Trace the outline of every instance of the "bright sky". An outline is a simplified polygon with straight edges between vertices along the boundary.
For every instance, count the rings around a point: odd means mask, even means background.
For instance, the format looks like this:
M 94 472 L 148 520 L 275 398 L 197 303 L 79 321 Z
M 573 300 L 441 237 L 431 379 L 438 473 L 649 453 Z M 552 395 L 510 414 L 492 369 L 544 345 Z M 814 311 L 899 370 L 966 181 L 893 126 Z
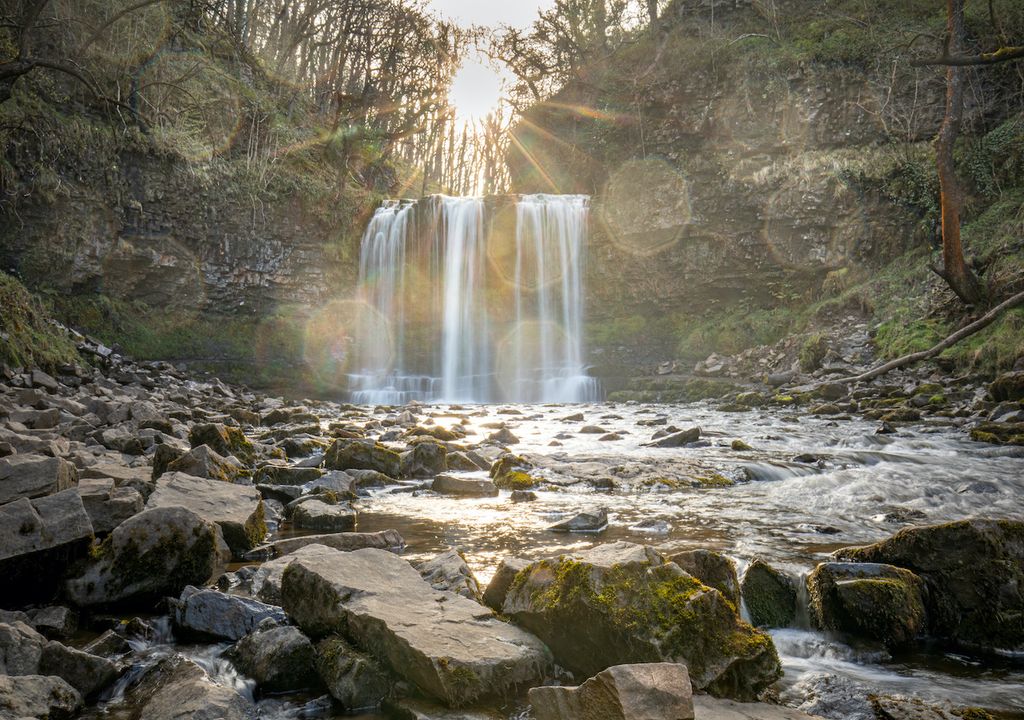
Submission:
M 551 5 L 554 0 L 430 0 L 430 5 L 438 15 L 464 26 L 475 25 L 494 27 L 505 25 L 526 28 L 536 19 L 538 11 Z M 497 107 L 502 94 L 502 75 L 482 57 L 469 56 L 456 76 L 449 96 L 461 121 L 476 123 Z

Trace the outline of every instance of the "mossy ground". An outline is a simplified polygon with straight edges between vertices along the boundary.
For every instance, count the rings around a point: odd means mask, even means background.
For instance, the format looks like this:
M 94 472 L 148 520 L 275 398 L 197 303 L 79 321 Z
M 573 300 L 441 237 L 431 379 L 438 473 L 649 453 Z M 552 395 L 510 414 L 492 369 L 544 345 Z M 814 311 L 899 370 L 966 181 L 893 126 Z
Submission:
M 78 363 L 82 361 L 73 342 L 65 332 L 53 326 L 43 305 L 29 293 L 19 280 L 4 272 L 0 272 L 0 342 L 0 361 L 14 367 L 38 366 L 44 369 L 51 369 L 66 363 Z

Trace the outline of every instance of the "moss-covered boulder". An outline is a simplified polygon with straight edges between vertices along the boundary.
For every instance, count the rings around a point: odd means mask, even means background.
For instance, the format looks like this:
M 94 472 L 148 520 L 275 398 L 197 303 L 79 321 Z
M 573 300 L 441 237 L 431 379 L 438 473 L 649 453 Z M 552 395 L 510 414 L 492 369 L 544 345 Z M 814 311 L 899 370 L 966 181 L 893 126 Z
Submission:
M 376 707 L 391 694 L 394 681 L 393 677 L 382 668 L 373 657 L 358 651 L 338 635 L 330 635 L 316 645 L 315 668 L 330 694 L 348 711 Z
M 164 507 L 145 511 L 119 525 L 104 542 L 96 548 L 91 559 L 66 583 L 67 596 L 78 606 L 145 603 L 167 596 L 176 596 L 188 585 L 204 585 L 219 568 L 218 529 L 195 513 L 181 507 Z
M 927 628 L 924 601 L 924 581 L 909 570 L 888 565 L 873 563 L 829 563 L 821 563 L 807 579 L 812 620 L 821 629 L 841 631 L 883 642 L 890 647 L 896 648 L 910 644 L 924 634 Z
M 973 440 L 980 442 L 986 442 L 994 444 L 1024 445 L 1024 422 L 982 422 L 970 431 L 970 435 Z
M 212 479 L 224 482 L 235 482 L 241 477 L 248 475 L 248 471 L 215 451 L 207 445 L 200 445 L 193 448 L 179 457 L 168 463 L 157 477 L 167 472 L 180 472 L 192 476 Z
M 927 585 L 926 604 L 930 632 L 937 637 L 985 648 L 1024 650 L 1024 521 L 972 519 L 931 526 L 905 528 L 890 538 L 870 546 L 840 550 L 834 554 L 837 559 L 860 562 L 884 563 L 904 568 L 923 578 Z
M 329 470 L 373 470 L 381 473 L 393 479 L 399 477 L 401 473 L 401 457 L 399 453 L 371 440 L 351 439 L 339 439 L 334 442 L 325 455 L 324 465 Z
M 241 429 L 219 423 L 202 423 L 194 426 L 189 433 L 189 442 L 193 448 L 203 445 L 207 445 L 216 452 L 225 456 L 232 455 L 248 465 L 255 460 L 256 452 L 252 443 L 244 434 Z
M 418 442 L 410 449 L 400 455 L 400 469 L 402 477 L 415 478 L 428 478 L 433 477 L 448 470 L 447 455 L 446 447 L 442 443 L 425 437 L 422 442 Z
M 759 627 L 786 627 L 792 623 L 797 614 L 797 594 L 795 584 L 791 578 L 760 559 L 754 559 L 746 570 L 741 581 L 741 593 L 752 623 Z
M 489 474 L 497 488 L 509 490 L 526 490 L 534 487 L 539 483 L 529 472 L 532 468 L 532 464 L 523 457 L 508 453 L 498 458 L 491 466 Z
M 315 655 L 312 643 L 298 628 L 290 626 L 265 629 L 247 635 L 228 651 L 228 656 L 241 672 L 254 679 L 262 691 L 271 693 L 278 692 L 282 693 L 319 688 L 322 684 L 315 668 Z
M 583 552 L 533 563 L 517 574 L 502 605 L 503 613 L 541 638 L 552 649 L 559 664 L 581 677 L 589 677 L 613 665 L 653 662 L 680 662 L 688 666 L 694 687 L 722 696 L 751 699 L 781 676 L 780 663 L 770 637 L 738 619 L 734 606 L 719 591 L 709 588 L 650 547 L 623 542 L 602 545 Z
M 669 559 L 678 565 L 686 572 L 698 579 L 704 584 L 719 591 L 738 609 L 740 604 L 740 588 L 735 564 L 731 559 L 720 553 L 705 549 L 696 549 L 676 552 L 669 554 Z
M 1015 371 L 1002 374 L 993 381 L 989 387 L 990 394 L 996 402 L 1013 401 L 1024 401 L 1024 371 Z

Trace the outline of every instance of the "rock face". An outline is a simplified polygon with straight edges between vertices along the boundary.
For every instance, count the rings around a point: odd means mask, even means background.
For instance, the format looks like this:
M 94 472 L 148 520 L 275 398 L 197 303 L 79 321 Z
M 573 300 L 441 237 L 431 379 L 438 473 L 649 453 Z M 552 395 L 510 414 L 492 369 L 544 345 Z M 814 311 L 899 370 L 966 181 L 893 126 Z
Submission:
M 0 717 L 11 720 L 33 718 L 44 718 L 48 720 L 69 720 L 77 715 L 82 703 L 82 699 L 79 693 L 65 681 L 57 677 L 33 675 L 18 677 L 0 675 Z
M 311 545 L 293 559 L 283 573 L 282 594 L 285 609 L 304 631 L 315 637 L 337 633 L 425 692 L 452 706 L 463 705 L 479 697 L 498 694 L 516 685 L 538 681 L 550 666 L 550 656 L 543 644 L 529 634 L 500 621 L 479 604 L 452 593 L 433 590 L 405 560 L 383 550 L 367 549 L 346 553 Z
M 529 690 L 529 699 L 537 720 L 694 720 L 694 709 L 691 686 L 686 666 L 673 663 L 652 663 L 614 666 L 603 671 L 577 687 L 546 686 Z
M 793 621 L 796 615 L 797 594 L 792 580 L 762 560 L 756 558 L 748 567 L 744 574 L 741 584 L 741 592 L 753 624 L 762 627 L 786 627 Z
M 622 542 L 598 546 L 578 554 L 533 563 L 517 575 L 506 595 L 502 612 L 537 635 L 552 649 L 559 664 L 577 675 L 590 676 L 612 665 L 667 661 L 687 664 L 694 687 L 720 695 L 750 700 L 782 674 L 771 637 L 740 621 L 732 604 L 716 590 L 707 587 L 649 547 Z
M 883 563 L 907 569 L 925 580 L 928 590 L 926 600 L 930 632 L 935 636 L 987 648 L 1024 649 L 1024 624 L 1021 613 L 1024 602 L 1024 522 L 973 519 L 933 526 L 905 528 L 887 540 L 864 547 L 841 550 L 835 554 L 838 559 L 860 562 Z
M 230 640 L 238 640 L 255 631 L 264 621 L 269 619 L 281 624 L 287 621 L 281 608 L 247 598 L 227 594 L 217 591 L 187 586 L 173 606 L 173 617 L 176 625 L 180 628 L 205 636 Z
M 78 480 L 78 474 L 74 465 L 64 459 L 30 454 L 16 454 L 8 457 L 0 458 L 0 505 L 22 498 L 31 499 L 38 498 L 68 489 L 76 485 Z
M 529 565 L 529 561 L 518 558 L 506 558 L 501 561 L 485 591 L 482 597 L 482 602 L 497 612 L 501 612 L 507 594 L 517 574 Z
M 57 589 L 70 562 L 84 552 L 93 534 L 91 521 L 76 490 L 71 489 L 33 500 L 22 499 L 0 506 L 0 574 L 5 580 L 0 586 L 0 601 L 6 604 L 45 599 Z
M 472 600 L 479 601 L 481 596 L 479 583 L 460 552 L 453 548 L 446 551 L 431 559 L 416 565 L 417 569 L 422 577 L 436 590 L 446 590 L 463 596 Z
M 313 644 L 298 628 L 287 626 L 258 631 L 243 638 L 230 650 L 230 657 L 242 673 L 254 679 L 264 692 L 288 692 L 315 688 L 320 684 L 314 664 L 315 658 Z
M 208 522 L 215 523 L 219 526 L 228 545 L 236 555 L 241 555 L 262 542 L 266 534 L 261 494 L 254 488 L 205 478 L 201 478 L 170 471 L 158 479 L 156 489 L 146 502 L 147 509 L 178 507 L 186 508 Z
M 872 563 L 822 563 L 808 578 L 812 620 L 822 629 L 838 630 L 884 642 L 892 648 L 907 645 L 922 635 L 927 629 L 924 602 L 925 587 L 922 580 L 910 571 L 892 566 Z
M 202 585 L 213 575 L 219 564 L 217 528 L 182 506 L 147 510 L 123 523 L 113 531 L 100 547 L 96 557 L 89 562 L 78 575 L 66 583 L 68 597 L 79 606 L 86 606 L 133 602 L 148 602 L 168 595 L 177 596 L 186 585 Z

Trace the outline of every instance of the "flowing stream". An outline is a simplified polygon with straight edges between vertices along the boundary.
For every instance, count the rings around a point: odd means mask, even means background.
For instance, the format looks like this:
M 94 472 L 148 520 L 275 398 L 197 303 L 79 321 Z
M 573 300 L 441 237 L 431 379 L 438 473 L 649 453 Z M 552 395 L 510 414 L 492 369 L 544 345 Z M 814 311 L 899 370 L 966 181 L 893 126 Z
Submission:
M 352 400 L 363 403 L 400 404 L 410 401 L 485 402 L 581 402 L 599 399 L 598 381 L 586 374 L 583 359 L 583 268 L 590 198 L 576 195 L 529 195 L 516 198 L 432 197 L 417 201 L 390 201 L 378 209 L 367 228 L 360 250 L 360 295 L 376 313 L 356 331 L 357 371 L 348 377 Z

